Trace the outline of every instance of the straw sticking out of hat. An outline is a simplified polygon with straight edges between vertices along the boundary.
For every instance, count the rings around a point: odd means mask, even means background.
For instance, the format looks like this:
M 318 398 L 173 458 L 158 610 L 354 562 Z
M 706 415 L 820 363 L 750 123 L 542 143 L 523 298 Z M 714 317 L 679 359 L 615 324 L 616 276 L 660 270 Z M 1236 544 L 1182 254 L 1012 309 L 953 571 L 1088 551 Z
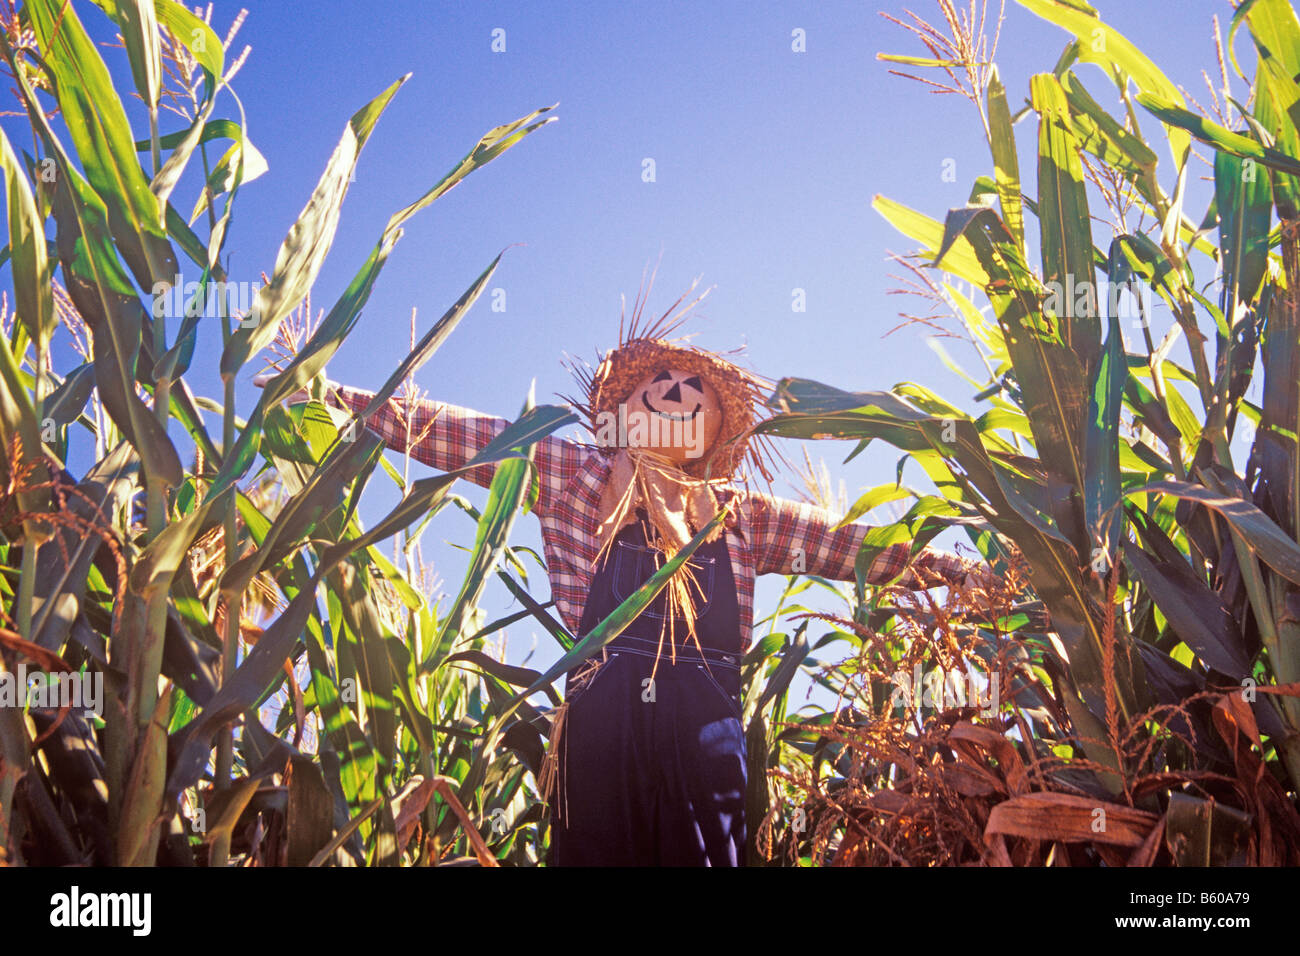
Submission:
M 644 307 L 654 275 L 638 295 L 630 322 L 626 320 L 626 308 L 620 317 L 619 344 L 599 358 L 595 371 L 572 362 L 566 363 L 586 396 L 583 400 L 560 396 L 588 419 L 584 425 L 595 435 L 601 413 L 612 414 L 627 401 L 638 384 L 652 373 L 671 367 L 699 376 L 713 386 L 722 408 L 722 423 L 715 446 L 698 459 L 682 465 L 682 472 L 697 479 L 744 479 L 743 466 L 749 464 L 770 483 L 772 477 L 768 463 L 775 452 L 765 437 L 750 435 L 756 420 L 755 408 L 762 406 L 772 383 L 722 356 L 739 354 L 740 349 L 718 354 L 689 345 L 686 337 L 672 338 L 709 290 L 686 302 L 700 282 L 698 278 L 657 320 L 644 324 Z M 602 445 L 602 453 L 613 456 L 619 449 Z

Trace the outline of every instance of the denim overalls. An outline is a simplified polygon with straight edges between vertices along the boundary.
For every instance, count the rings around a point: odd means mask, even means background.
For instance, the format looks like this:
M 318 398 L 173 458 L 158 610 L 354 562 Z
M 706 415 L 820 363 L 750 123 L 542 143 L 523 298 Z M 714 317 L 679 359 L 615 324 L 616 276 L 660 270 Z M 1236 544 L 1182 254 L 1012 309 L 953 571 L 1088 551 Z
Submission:
M 676 663 L 672 660 L 666 630 L 655 678 L 650 680 L 667 606 L 665 591 L 617 638 L 606 646 L 608 660 L 581 686 L 566 694 L 569 707 L 559 752 L 549 863 L 553 866 L 736 866 L 744 864 L 746 761 L 739 703 L 741 647 L 736 593 L 725 535 L 699 548 L 690 561 L 699 589 L 691 588 L 696 604 L 696 631 L 703 658 L 679 617 L 675 629 Z M 656 553 L 646 546 L 644 512 L 637 510 L 640 520 L 620 531 L 594 577 L 579 631 L 584 636 L 656 571 Z

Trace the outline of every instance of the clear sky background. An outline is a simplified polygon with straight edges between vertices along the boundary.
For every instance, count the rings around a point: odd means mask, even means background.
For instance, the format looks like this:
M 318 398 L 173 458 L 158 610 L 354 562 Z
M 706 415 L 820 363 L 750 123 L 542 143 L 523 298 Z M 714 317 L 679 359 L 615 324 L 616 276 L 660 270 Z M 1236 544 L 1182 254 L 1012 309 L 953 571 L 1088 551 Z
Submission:
M 723 350 L 746 344 L 750 365 L 769 377 L 803 376 L 855 391 L 918 381 L 978 414 L 969 387 L 940 364 L 919 326 L 885 335 L 916 302 L 887 294 L 899 284 L 887 255 L 913 248 L 869 207 L 878 192 L 941 219 L 948 208 L 964 204 L 975 176 L 992 172 L 979 118 L 969 102 L 890 75 L 877 51 L 929 55 L 916 40 L 878 15 L 913 9 L 931 21 L 940 19 L 930 0 L 755 3 L 452 3 L 400 0 L 378 3 L 255 1 L 234 46 L 252 45 L 252 56 L 234 83 L 247 109 L 250 137 L 269 162 L 270 172 L 244 188 L 228 242 L 232 278 L 253 281 L 272 268 L 279 243 L 306 201 L 350 115 L 400 75 L 411 73 L 364 150 L 332 251 L 313 292 L 313 307 L 328 309 L 370 251 L 390 214 L 425 192 L 490 128 L 552 103 L 558 117 L 410 222 L 353 335 L 327 370 L 334 381 L 375 389 L 406 354 L 411 308 L 423 333 L 503 247 L 510 246 L 491 287 L 506 290 L 505 313 L 481 301 L 418 376 L 430 396 L 509 417 L 535 380 L 539 403 L 573 387 L 560 361 L 566 352 L 590 359 L 616 340 L 621 294 L 632 302 L 646 267 L 663 258 L 647 310 L 661 312 L 697 277 L 715 288 L 699 311 L 696 344 Z M 1208 99 L 1199 71 L 1215 64 L 1209 17 L 1217 12 L 1225 30 L 1232 11 L 1224 0 L 1094 0 L 1102 15 L 1200 101 Z M 996 58 L 1014 108 L 1028 96 L 1030 74 L 1050 70 L 1067 41 L 1067 34 L 1010 2 Z M 851 443 L 817 442 L 806 447 L 855 498 L 863 489 L 892 479 L 898 454 L 883 445 L 842 467 Z M 441 542 L 472 542 L 469 519 L 449 512 L 425 537 L 446 589 L 454 593 L 463 572 L 464 554 Z M 217 397 L 218 327 L 203 329 L 190 380 L 199 392 Z M 551 640 L 526 623 L 510 629 L 510 657 L 517 661 L 538 634 L 539 664 L 555 657 Z M 1032 192 L 1037 117 L 1017 126 L 1026 189 Z M 362 515 L 373 521 L 394 499 L 378 471 Z M 1114 109 L 1114 89 L 1094 66 L 1078 67 L 1095 98 Z M 220 36 L 241 4 L 215 0 L 212 22 Z M 130 88 L 122 51 L 105 51 L 123 90 Z M 241 412 L 254 402 L 251 364 L 239 382 Z M 515 542 L 538 545 L 536 522 L 521 520 Z M 947 349 L 970 368 L 978 367 L 971 349 L 949 339 Z M 505 612 L 510 598 L 493 584 L 488 607 Z M 760 587 L 758 613 L 768 610 L 777 582 Z M 1206 186 L 1195 183 L 1192 217 L 1204 211 Z M 505 29 L 506 52 L 491 51 L 493 29 Z M 806 312 L 791 311 L 794 289 L 806 290 Z M 806 31 L 806 53 L 791 50 L 794 29 Z M 197 193 L 192 177 L 177 190 L 187 205 Z M 104 23 L 97 10 L 78 4 L 88 25 Z M 1162 180 L 1170 187 L 1169 152 L 1160 149 Z M 22 121 L 4 120 L 12 135 L 26 143 Z M 646 157 L 656 164 L 656 182 L 641 179 Z M 956 182 L 943 181 L 946 160 L 955 160 Z M 786 441 L 785 455 L 800 462 L 801 447 Z M 925 487 L 915 467 L 907 478 Z

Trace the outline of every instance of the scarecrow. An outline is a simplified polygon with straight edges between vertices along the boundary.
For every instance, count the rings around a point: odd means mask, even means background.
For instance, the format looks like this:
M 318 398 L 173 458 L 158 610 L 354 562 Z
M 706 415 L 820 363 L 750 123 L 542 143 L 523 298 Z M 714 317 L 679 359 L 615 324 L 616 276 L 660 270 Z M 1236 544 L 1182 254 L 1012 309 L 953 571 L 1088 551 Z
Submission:
M 585 395 L 569 402 L 584 414 L 593 444 L 547 436 L 534 447 L 540 491 L 533 513 L 539 516 L 552 596 L 563 621 L 576 635 L 585 636 L 727 506 L 727 515 L 654 600 L 621 634 L 566 678 L 565 703 L 557 710 L 539 785 L 552 807 L 551 865 L 742 865 L 745 854 L 746 758 L 741 713 L 740 663 L 751 639 L 755 575 L 800 573 L 850 581 L 867 526 L 853 523 L 836 530 L 837 516 L 815 506 L 751 490 L 751 471 L 772 480 L 752 432 L 767 383 L 727 358 L 669 338 L 697 300 L 674 314 L 686 295 L 649 327 L 639 327 L 644 300 L 639 297 L 631 322 L 594 371 L 574 369 Z M 460 468 L 508 425 L 507 421 L 441 402 L 417 402 L 408 419 L 395 400 L 365 422 L 389 447 L 411 456 L 442 471 Z M 917 588 L 964 580 L 981 566 L 956 556 L 926 549 L 913 557 L 906 543 L 890 546 L 871 564 L 866 580 Z M 371 392 L 330 384 L 331 401 L 357 414 L 369 403 Z M 494 468 L 488 464 L 467 475 L 476 484 L 489 486 Z

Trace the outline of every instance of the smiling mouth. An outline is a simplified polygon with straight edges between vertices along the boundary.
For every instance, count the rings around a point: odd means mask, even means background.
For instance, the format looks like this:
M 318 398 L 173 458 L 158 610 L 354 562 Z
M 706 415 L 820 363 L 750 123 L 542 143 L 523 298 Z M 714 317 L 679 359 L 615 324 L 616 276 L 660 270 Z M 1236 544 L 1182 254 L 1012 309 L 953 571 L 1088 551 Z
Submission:
M 648 398 L 648 392 L 643 391 L 642 400 L 644 405 L 655 414 L 671 421 L 680 422 L 684 422 L 692 420 L 698 415 L 702 408 L 702 404 L 698 403 L 693 411 L 689 413 L 682 412 L 678 413 L 672 413 L 660 411 L 653 406 Z

